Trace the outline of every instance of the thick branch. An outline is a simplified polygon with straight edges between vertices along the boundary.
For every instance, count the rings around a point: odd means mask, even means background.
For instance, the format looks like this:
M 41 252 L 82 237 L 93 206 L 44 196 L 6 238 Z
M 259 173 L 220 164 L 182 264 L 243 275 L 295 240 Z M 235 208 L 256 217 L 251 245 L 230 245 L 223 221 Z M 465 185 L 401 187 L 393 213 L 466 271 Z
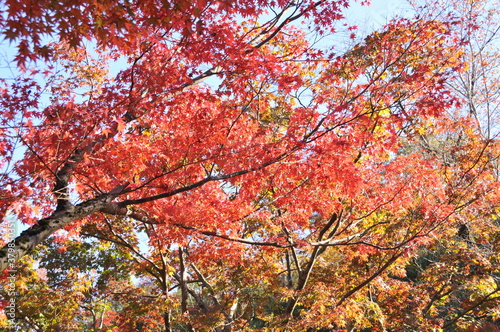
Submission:
M 320 248 L 321 247 L 315 247 L 308 261 L 306 266 L 299 275 L 299 278 L 297 286 L 295 290 L 295 294 L 288 302 L 285 312 L 288 315 L 292 315 L 293 312 L 296 306 L 300 296 L 300 292 L 304 290 L 306 286 L 313 267 L 316 262 Z
M 184 248 L 181 247 L 178 249 L 179 255 L 180 270 L 179 273 L 180 278 L 181 298 L 181 311 L 183 314 L 187 312 L 187 300 L 188 298 L 186 280 L 186 274 L 184 256 L 184 251 L 183 253 Z
M 264 246 L 269 246 L 281 248 L 286 248 L 295 246 L 295 244 L 281 244 L 277 242 L 259 241 L 250 240 L 241 238 L 233 237 L 217 233 L 213 231 L 203 231 L 191 226 L 184 225 L 177 223 L 173 225 L 180 227 L 184 229 L 195 231 L 201 234 L 208 236 L 215 237 L 235 242 L 243 243 L 244 244 Z
M 310 257 L 304 270 L 300 271 L 298 283 L 296 289 L 296 293 L 288 302 L 286 310 L 286 314 L 291 315 L 295 308 L 299 299 L 299 295 L 301 291 L 305 289 L 310 275 L 318 257 L 320 255 L 324 252 L 323 248 L 320 246 L 316 246 L 313 250 Z M 322 228 L 318 237 L 319 242 L 323 238 L 324 234 L 329 230 L 338 219 L 338 215 L 334 212 L 328 223 Z
M 341 305 L 347 299 L 358 291 L 365 287 L 367 285 L 374 279 L 378 276 L 394 263 L 403 253 L 403 251 L 401 251 L 401 252 L 394 255 L 373 274 L 368 278 L 364 281 L 349 291 L 340 299 L 336 305 L 337 307 Z
M 71 222 L 77 220 L 106 208 L 111 202 L 115 198 L 129 185 L 125 184 L 117 187 L 108 193 L 99 196 L 81 203 L 75 206 L 69 205 L 63 209 L 57 210 L 50 216 L 42 219 L 35 225 L 24 231 L 15 239 L 3 247 L 0 251 L 0 272 L 7 268 L 14 269 L 15 263 L 23 256 L 33 251 L 36 246 L 45 240 L 56 231 L 62 229 Z
M 165 198 L 171 197 L 180 193 L 192 190 L 196 188 L 200 187 L 209 182 L 225 180 L 247 174 L 253 172 L 257 171 L 264 168 L 276 163 L 282 160 L 296 151 L 299 147 L 297 146 L 289 151 L 288 153 L 284 153 L 258 166 L 227 174 L 216 176 L 209 176 L 190 185 L 184 186 L 171 191 L 151 196 L 141 198 L 137 199 L 126 200 L 118 203 L 118 207 L 125 207 L 129 205 L 141 204 L 154 201 Z
M 500 288 L 496 288 L 496 289 L 489 293 L 481 299 L 479 300 L 474 304 L 464 310 L 453 319 L 447 323 L 443 325 L 443 329 L 445 329 L 452 326 L 461 318 L 469 312 L 477 308 L 486 302 L 493 299 L 491 297 L 500 291 Z

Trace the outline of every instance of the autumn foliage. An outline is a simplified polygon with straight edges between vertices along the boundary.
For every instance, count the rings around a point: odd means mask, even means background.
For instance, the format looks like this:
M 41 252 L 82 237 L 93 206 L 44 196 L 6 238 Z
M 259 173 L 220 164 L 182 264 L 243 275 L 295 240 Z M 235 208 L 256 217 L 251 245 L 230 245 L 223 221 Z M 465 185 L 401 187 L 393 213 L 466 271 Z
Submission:
M 0 18 L 3 36 L 16 50 L 8 73 L 0 77 L 0 159 L 1 269 L 2 329 L 15 325 L 29 331 L 500 331 L 500 257 L 499 142 L 497 25 L 498 3 L 476 0 L 411 4 L 414 14 L 397 17 L 369 34 L 361 33 L 343 15 L 352 0 L 253 1 L 249 0 L 187 1 L 4 1 Z M 8 317 L 6 308 L 11 301 L 16 303 L 15 320 Z M 21 223 L 25 230 L 14 239 L 11 229 Z M 13 279 L 17 296 L 10 293 Z

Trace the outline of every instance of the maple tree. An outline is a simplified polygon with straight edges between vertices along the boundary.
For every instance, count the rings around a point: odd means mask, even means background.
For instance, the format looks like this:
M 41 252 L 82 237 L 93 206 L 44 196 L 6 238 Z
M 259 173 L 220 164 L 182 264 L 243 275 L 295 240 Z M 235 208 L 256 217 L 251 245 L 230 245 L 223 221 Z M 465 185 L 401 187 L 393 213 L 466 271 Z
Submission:
M 3 78 L 0 99 L 1 165 L 0 208 L 5 232 L 0 253 L 0 270 L 15 270 L 20 297 L 15 318 L 26 330 L 43 331 L 85 330 L 148 331 L 232 331 L 257 329 L 306 331 L 343 330 L 498 330 L 500 296 L 498 125 L 495 48 L 497 5 L 489 1 L 427 2 L 425 7 L 416 7 L 416 17 L 398 18 L 362 38 L 341 14 L 350 1 L 220 1 L 130 2 L 5 2 L 6 14 L 0 18 L 4 36 L 17 45 L 15 79 Z M 15 220 L 28 226 L 16 239 L 9 238 L 9 228 Z M 116 75 L 109 72 L 112 63 L 120 63 L 121 71 Z M 45 43 L 48 34 L 58 40 Z

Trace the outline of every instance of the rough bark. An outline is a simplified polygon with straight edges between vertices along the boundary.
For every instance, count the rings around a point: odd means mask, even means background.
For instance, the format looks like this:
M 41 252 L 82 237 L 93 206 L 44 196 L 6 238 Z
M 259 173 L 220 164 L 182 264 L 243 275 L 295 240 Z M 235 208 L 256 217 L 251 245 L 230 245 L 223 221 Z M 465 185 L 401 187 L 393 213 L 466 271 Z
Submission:
M 0 271 L 7 269 L 14 269 L 15 264 L 20 258 L 34 250 L 36 246 L 45 240 L 56 231 L 64 227 L 74 221 L 105 209 L 110 205 L 112 200 L 118 196 L 129 184 L 125 184 L 117 187 L 108 193 L 99 196 L 76 205 L 67 204 L 61 209 L 57 209 L 51 216 L 42 219 L 36 224 L 21 233 L 18 237 L 7 244 L 0 250 Z

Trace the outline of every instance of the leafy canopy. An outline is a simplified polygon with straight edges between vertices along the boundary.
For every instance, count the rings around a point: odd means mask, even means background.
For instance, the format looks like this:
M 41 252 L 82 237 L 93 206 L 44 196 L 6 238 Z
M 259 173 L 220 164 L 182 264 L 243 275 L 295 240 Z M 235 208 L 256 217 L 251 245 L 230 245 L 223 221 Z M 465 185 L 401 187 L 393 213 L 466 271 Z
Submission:
M 0 212 L 4 234 L 0 259 L 5 278 L 15 270 L 19 292 L 16 320 L 28 331 L 103 330 L 130 331 L 224 331 L 257 329 L 306 331 L 319 330 L 485 330 L 498 328 L 499 258 L 498 138 L 495 134 L 495 86 L 489 56 L 494 53 L 496 4 L 486 1 L 429 2 L 421 8 L 414 5 L 415 17 L 396 18 L 364 37 L 342 15 L 352 1 L 202 1 L 4 1 L 0 24 L 5 38 L 18 47 L 10 77 L 0 78 Z M 15 221 L 28 228 L 12 239 L 10 229 Z M 121 70 L 115 75 L 111 67 L 118 62 Z M 12 296 L 4 290 L 5 306 Z M 5 315 L 1 324 L 10 324 Z

